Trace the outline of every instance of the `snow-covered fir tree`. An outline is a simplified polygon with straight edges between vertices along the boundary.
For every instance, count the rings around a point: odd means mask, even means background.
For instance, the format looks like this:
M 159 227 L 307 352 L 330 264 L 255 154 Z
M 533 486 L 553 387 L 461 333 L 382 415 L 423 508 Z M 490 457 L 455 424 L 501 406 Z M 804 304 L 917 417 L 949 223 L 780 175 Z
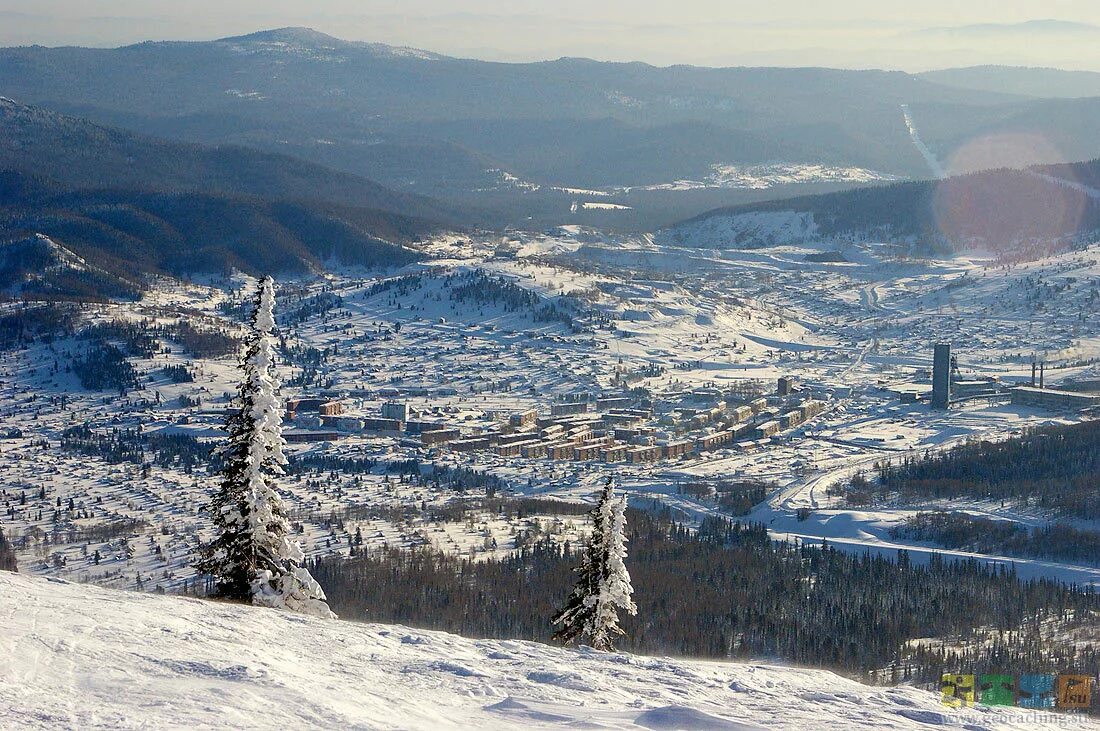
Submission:
M 627 498 L 612 496 L 605 545 L 606 568 L 600 590 L 593 630 L 590 636 L 591 645 L 597 649 L 611 650 L 616 637 L 625 634 L 619 625 L 619 612 L 623 611 L 633 616 L 638 612 L 633 597 L 633 589 L 630 576 L 625 563 L 627 554 L 626 517 Z
M 204 550 L 196 567 L 214 578 L 214 595 L 220 598 L 295 611 L 322 617 L 335 617 L 326 603 L 326 595 L 305 566 L 301 545 L 289 537 L 289 524 L 286 509 L 276 490 L 276 479 L 283 474 L 286 461 L 281 426 L 284 413 L 275 362 L 274 283 L 268 276 L 259 283 L 249 334 L 241 362 L 242 376 L 234 409 L 227 423 L 229 439 L 223 450 L 225 464 L 219 489 L 212 498 L 210 509 L 218 535 Z
M 609 479 L 600 500 L 590 514 L 591 524 L 591 532 L 585 545 L 580 565 L 574 569 L 578 576 L 575 585 L 564 606 L 552 619 L 553 625 L 562 625 L 553 635 L 553 639 L 567 643 L 583 638 L 595 614 L 595 599 L 598 595 L 601 581 L 601 568 L 605 533 L 603 529 L 604 513 L 604 504 L 609 502 L 606 497 L 613 485 Z
M 613 480 L 609 478 L 591 515 L 592 531 L 586 544 L 581 564 L 577 569 L 578 579 L 564 607 L 552 620 L 555 625 L 562 625 L 553 638 L 566 643 L 579 640 L 600 651 L 611 651 L 616 637 L 625 634 L 619 625 L 619 612 L 624 611 L 631 615 L 636 614 L 636 606 L 632 598 L 633 590 L 625 562 L 626 554 L 625 517 L 626 497 L 615 497 Z

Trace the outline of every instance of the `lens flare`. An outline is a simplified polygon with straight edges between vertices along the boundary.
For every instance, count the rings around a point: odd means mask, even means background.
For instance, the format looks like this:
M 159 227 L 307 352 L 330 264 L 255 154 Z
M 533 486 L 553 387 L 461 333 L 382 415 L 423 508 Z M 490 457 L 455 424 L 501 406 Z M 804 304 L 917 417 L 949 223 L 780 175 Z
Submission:
M 978 137 L 960 146 L 952 155 L 946 167 L 952 176 L 937 182 L 931 202 L 938 235 L 955 250 L 963 249 L 1008 258 L 1029 251 L 1058 249 L 1077 233 L 1089 203 L 1087 194 L 1075 177 L 1070 166 L 1061 166 L 1048 170 L 1025 170 L 1024 166 L 1056 162 L 1064 158 L 1053 144 L 1039 134 L 998 134 Z

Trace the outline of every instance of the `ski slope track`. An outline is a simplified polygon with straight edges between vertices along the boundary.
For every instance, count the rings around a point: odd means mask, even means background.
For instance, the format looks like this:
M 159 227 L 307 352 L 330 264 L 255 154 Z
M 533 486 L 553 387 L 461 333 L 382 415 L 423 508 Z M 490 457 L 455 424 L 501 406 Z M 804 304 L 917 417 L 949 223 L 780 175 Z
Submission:
M 925 729 L 937 726 L 976 729 L 1048 729 L 1022 710 L 946 710 L 932 693 L 913 688 L 871 688 L 826 671 L 757 664 L 690 661 L 556 648 L 527 642 L 478 640 L 396 626 L 319 620 L 269 609 L 220 604 L 196 599 L 126 592 L 0 572 L 0 729 L 266 728 L 293 729 L 583 728 L 712 729 Z M 1083 720 L 1077 728 L 1098 727 Z
M 947 173 L 935 154 L 922 140 L 914 121 L 908 104 L 902 104 L 901 108 L 904 120 L 912 142 L 915 147 L 924 159 L 935 178 L 940 179 L 947 177 Z

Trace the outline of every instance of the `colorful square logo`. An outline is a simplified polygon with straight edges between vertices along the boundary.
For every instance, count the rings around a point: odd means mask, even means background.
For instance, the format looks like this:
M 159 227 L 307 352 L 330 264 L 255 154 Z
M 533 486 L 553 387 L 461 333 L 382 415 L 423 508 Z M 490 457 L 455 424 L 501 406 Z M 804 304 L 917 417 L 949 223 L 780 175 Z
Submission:
M 1040 709 L 1053 708 L 1055 704 L 1055 676 L 1050 674 L 1024 674 L 1020 676 L 1018 685 L 1019 693 L 1018 706 L 1026 708 L 1035 708 Z
M 978 686 L 980 703 L 989 706 L 1012 706 L 1016 704 L 1017 691 L 1015 675 L 999 674 L 984 674 L 979 677 Z
M 975 676 L 971 674 L 943 674 L 941 681 L 942 704 L 951 707 L 973 706 L 975 699 Z
M 1057 706 L 1062 709 L 1087 709 L 1091 707 L 1091 697 L 1092 677 L 1085 675 L 1062 674 L 1057 677 Z

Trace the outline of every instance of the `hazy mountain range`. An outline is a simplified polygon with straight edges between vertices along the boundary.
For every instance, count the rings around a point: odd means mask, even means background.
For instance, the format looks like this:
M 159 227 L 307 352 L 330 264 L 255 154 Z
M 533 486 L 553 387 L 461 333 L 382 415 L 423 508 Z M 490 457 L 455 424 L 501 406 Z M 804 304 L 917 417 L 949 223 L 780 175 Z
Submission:
M 936 234 L 925 213 L 932 185 L 895 186 L 876 194 L 884 180 L 1082 160 L 1100 157 L 1100 73 L 979 66 L 922 74 L 806 68 L 707 68 L 565 59 L 545 63 L 505 64 L 453 58 L 416 49 L 345 41 L 305 29 L 289 28 L 206 42 L 153 42 L 113 49 L 21 47 L 0 50 L 0 169 L 5 172 L 3 235 L 10 240 L 41 234 L 119 275 L 226 268 L 314 267 L 333 255 L 361 264 L 408 260 L 401 245 L 447 226 L 534 227 L 572 223 L 649 231 L 714 210 L 790 210 L 776 200 L 809 193 L 835 193 L 805 206 L 828 206 L 836 233 L 882 231 L 932 242 Z M 983 235 L 1019 228 L 1012 241 L 1030 238 L 1029 224 L 1011 213 L 977 226 Z M 862 228 L 844 225 L 853 201 L 884 218 Z M 1089 202 L 1079 226 L 1057 225 L 1058 240 L 1079 235 L 1092 224 Z M 1030 175 L 994 177 L 1015 191 L 1038 180 Z M 869 186 L 869 193 L 839 194 L 839 189 Z M 106 209 L 131 211 L 129 217 L 101 215 Z M 615 205 L 587 208 L 576 203 L 587 200 Z M 267 250 L 258 244 L 264 237 L 278 243 Z M 785 172 L 762 180 L 759 170 Z
M 1091 71 L 1069 71 L 1060 69 L 995 66 L 976 66 L 932 71 L 919 74 L 922 78 L 941 84 L 960 88 L 1025 96 L 1053 98 L 1063 97 L 1067 98 L 1100 96 L 1100 73 Z
M 819 69 L 658 67 L 637 63 L 607 63 L 567 58 L 545 63 L 504 64 L 453 58 L 414 49 L 345 41 L 305 29 L 290 28 L 207 42 L 151 42 L 114 49 L 21 47 L 0 50 L 0 95 L 148 135 L 196 143 L 240 145 L 297 157 L 373 180 L 396 190 L 417 193 L 490 212 L 482 221 L 554 223 L 569 211 L 569 199 L 549 187 L 593 188 L 658 185 L 706 175 L 711 166 L 784 162 L 855 166 L 894 176 L 924 177 L 930 170 L 912 143 L 900 107 L 908 104 L 927 144 L 945 159 L 973 138 L 1023 130 L 1050 140 L 1048 158 L 1023 162 L 1059 162 L 1100 156 L 1100 101 L 1082 100 L 1073 105 L 1026 96 L 1052 84 L 1033 80 L 1035 70 L 973 71 L 919 76 L 898 72 Z M 670 216 L 691 215 L 714 205 L 744 200 L 744 192 L 731 191 L 721 201 L 702 195 L 665 196 L 661 207 Z M 1093 93 L 1094 77 L 1047 72 L 1058 79 L 1058 97 Z M 1018 150 L 991 150 L 991 163 L 1018 164 Z
M 1062 38 L 1067 37 L 1093 39 L 1100 38 L 1100 27 L 1092 24 L 1054 19 L 1037 19 L 1016 23 L 983 23 L 953 26 L 932 27 L 910 32 L 905 35 L 927 38 L 947 37 L 954 39 L 1023 39 L 1035 42 L 1049 37 Z

